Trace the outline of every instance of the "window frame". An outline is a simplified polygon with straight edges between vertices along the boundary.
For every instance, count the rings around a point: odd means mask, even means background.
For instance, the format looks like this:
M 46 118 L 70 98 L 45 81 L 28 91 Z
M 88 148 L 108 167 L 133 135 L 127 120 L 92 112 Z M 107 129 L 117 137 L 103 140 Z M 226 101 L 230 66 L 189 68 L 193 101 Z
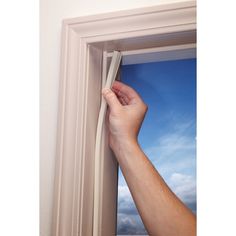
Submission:
M 188 1 L 122 11 L 63 20 L 62 31 L 62 43 L 61 56 L 58 122 L 55 179 L 54 203 L 53 214 L 52 235 L 94 235 L 116 235 L 116 218 L 118 166 L 113 154 L 108 145 L 107 129 L 103 129 L 101 152 L 99 188 L 100 192 L 99 209 L 99 223 L 96 230 L 93 225 L 94 219 L 94 166 L 96 127 L 101 101 L 101 89 L 107 74 L 111 53 L 116 50 L 124 52 L 124 59 L 131 55 L 131 62 L 139 55 L 143 55 L 141 60 L 147 62 L 152 48 L 167 48 L 161 52 L 173 51 L 173 55 L 179 54 L 181 50 L 175 52 L 174 48 L 189 45 L 194 49 L 196 45 L 196 1 Z

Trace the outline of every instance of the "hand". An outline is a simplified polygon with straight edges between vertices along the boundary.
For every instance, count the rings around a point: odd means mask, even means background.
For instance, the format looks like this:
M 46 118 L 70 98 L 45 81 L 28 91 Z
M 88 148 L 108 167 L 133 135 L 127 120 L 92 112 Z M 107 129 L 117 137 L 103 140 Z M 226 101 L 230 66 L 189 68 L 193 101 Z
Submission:
M 147 110 L 147 106 L 142 100 L 138 94 L 130 87 L 120 82 L 115 81 L 113 85 L 112 90 L 107 88 L 103 89 L 102 93 L 109 107 L 108 111 L 109 121 L 109 141 L 110 145 L 114 152 L 127 142 L 137 142 L 137 137 L 143 120 L 145 116 Z

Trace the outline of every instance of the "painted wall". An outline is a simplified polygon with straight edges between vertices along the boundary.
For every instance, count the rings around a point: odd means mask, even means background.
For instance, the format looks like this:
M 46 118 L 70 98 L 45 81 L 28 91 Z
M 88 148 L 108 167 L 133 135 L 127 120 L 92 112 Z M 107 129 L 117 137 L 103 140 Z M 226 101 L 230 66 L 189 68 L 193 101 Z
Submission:
M 60 46 L 61 23 L 62 19 L 81 16 L 114 11 L 143 7 L 172 2 L 181 2 L 182 0 L 128 0 L 105 0 L 101 1 L 97 0 L 88 0 L 84 1 L 80 0 L 41 0 L 40 3 L 40 81 L 40 92 L 41 96 L 40 103 L 40 148 L 41 152 L 40 167 L 40 222 L 41 236 L 47 236 L 51 235 L 52 204 L 55 161 L 56 135 L 58 98 L 59 76 Z

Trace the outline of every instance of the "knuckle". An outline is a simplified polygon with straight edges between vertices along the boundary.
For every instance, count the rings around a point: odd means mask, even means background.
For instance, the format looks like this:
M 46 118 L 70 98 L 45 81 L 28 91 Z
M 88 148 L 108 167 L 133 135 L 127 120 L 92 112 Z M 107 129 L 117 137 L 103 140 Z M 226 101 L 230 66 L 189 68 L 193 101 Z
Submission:
M 145 105 L 145 109 L 147 112 L 148 108 L 148 105 L 146 103 Z
M 143 103 L 142 107 L 143 107 L 144 112 L 147 112 L 148 108 L 147 104 Z
M 113 92 L 109 91 L 108 93 L 107 91 L 106 97 L 110 99 L 113 99 L 115 96 Z
M 113 93 L 109 90 L 107 89 L 105 90 L 104 91 L 104 96 L 106 97 L 111 96 L 109 95 Z

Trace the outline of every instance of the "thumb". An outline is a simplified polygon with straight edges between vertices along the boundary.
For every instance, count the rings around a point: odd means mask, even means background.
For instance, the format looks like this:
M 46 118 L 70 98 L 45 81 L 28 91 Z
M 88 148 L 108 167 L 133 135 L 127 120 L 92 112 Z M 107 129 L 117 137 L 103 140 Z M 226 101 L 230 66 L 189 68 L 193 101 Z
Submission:
M 108 88 L 104 88 L 102 91 L 102 93 L 106 101 L 109 106 L 110 110 L 113 111 L 120 108 L 121 106 L 121 105 L 118 99 L 115 94 L 112 90 Z

